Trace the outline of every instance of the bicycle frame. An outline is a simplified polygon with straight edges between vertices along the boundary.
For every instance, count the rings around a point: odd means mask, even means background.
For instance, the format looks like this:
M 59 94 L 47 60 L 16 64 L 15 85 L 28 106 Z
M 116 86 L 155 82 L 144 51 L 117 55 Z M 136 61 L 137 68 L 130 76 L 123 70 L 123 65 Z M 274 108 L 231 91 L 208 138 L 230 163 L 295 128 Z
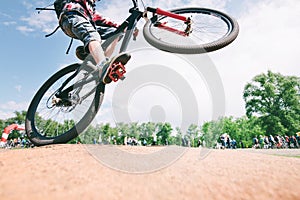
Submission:
M 158 16 L 165 16 L 173 18 L 184 22 L 187 26 L 185 30 L 180 30 L 172 28 L 167 26 L 167 23 L 159 23 L 155 24 L 156 27 L 178 34 L 182 36 L 188 36 L 191 32 L 191 19 L 184 16 L 166 11 L 162 9 L 158 8 L 147 7 L 145 12 L 140 11 L 138 7 L 137 0 L 132 0 L 134 6 L 129 10 L 130 15 L 116 30 L 113 36 L 102 43 L 102 47 L 104 50 L 115 40 L 126 31 L 120 48 L 119 53 L 125 52 L 127 50 L 129 42 L 130 41 L 138 21 L 143 17 L 147 20 L 151 20 L 154 22 L 157 20 Z M 58 97 L 67 97 L 69 92 L 77 88 L 81 87 L 87 83 L 95 80 L 95 78 L 90 78 L 86 80 L 80 81 L 73 85 L 65 89 L 62 89 L 72 80 L 72 76 L 66 80 L 58 90 Z M 152 18 L 148 19 L 147 16 L 147 12 L 151 12 L 153 14 Z M 91 94 L 95 91 L 93 90 L 87 94 Z M 89 95 L 85 95 L 84 99 L 85 98 Z M 74 76 L 79 72 L 77 71 Z
M 192 30 L 191 26 L 192 22 L 191 18 L 187 17 L 177 14 L 158 8 L 147 7 L 145 12 L 140 11 L 138 7 L 137 0 L 132 0 L 134 7 L 129 10 L 131 14 L 119 27 L 115 32 L 115 35 L 111 38 L 105 41 L 102 45 L 103 49 L 106 49 L 112 41 L 116 39 L 122 33 L 127 29 L 119 53 L 124 52 L 126 51 L 130 40 L 132 36 L 137 23 L 142 17 L 147 19 L 148 20 L 147 16 L 147 12 L 152 12 L 153 16 L 150 20 L 155 22 L 157 19 L 159 14 L 159 16 L 161 16 L 170 17 L 184 22 L 187 26 L 184 30 L 180 30 L 167 26 L 167 22 L 163 23 L 159 23 L 155 24 L 156 27 L 175 33 L 182 36 L 189 36 Z

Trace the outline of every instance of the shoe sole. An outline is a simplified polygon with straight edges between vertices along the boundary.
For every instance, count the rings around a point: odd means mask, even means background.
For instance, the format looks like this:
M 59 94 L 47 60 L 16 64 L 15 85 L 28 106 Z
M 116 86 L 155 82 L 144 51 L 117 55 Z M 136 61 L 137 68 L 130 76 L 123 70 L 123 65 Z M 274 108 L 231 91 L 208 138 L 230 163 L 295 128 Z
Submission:
M 126 53 L 123 53 L 121 54 L 116 57 L 112 59 L 109 65 L 104 65 L 103 70 L 102 68 L 102 72 L 104 72 L 104 74 L 102 74 L 102 81 L 104 84 L 108 84 L 112 82 L 112 81 L 108 76 L 109 68 L 112 67 L 113 64 L 116 63 L 120 62 L 124 65 L 128 64 L 127 63 L 131 58 L 131 56 L 130 55 Z M 104 80 L 107 78 L 109 80 Z
M 84 47 L 82 46 L 78 46 L 76 49 L 76 54 L 77 58 L 83 61 L 84 61 L 89 54 L 85 52 Z

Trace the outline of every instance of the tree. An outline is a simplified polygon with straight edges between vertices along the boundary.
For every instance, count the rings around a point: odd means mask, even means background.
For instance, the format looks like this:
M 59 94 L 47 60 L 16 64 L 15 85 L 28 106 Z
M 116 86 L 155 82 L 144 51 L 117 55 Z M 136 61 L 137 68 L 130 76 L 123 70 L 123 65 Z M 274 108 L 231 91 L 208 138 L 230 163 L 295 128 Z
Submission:
M 2 133 L 5 127 L 5 121 L 4 120 L 0 120 L 0 128 L 1 130 L 0 135 L 2 138 Z
M 96 139 L 96 143 L 97 141 L 98 143 L 99 133 L 96 128 L 92 127 L 94 126 L 89 126 L 85 132 L 81 134 L 80 134 L 79 138 L 82 143 L 85 144 L 93 144 L 95 141 Z
M 197 145 L 197 141 L 199 140 L 198 136 L 200 131 L 197 125 L 193 124 L 191 124 L 188 129 L 187 132 L 187 137 L 188 137 L 191 144 L 191 147 L 196 147 Z
M 130 134 L 130 137 L 133 137 L 138 138 L 138 137 L 140 133 L 140 128 L 137 122 L 133 122 L 129 124 L 129 128 L 130 132 L 129 130 Z
M 159 130 L 157 134 L 158 138 L 158 144 L 167 145 L 169 141 L 169 138 L 173 129 L 172 128 L 170 123 L 158 123 Z
M 124 138 L 129 135 L 130 131 L 128 124 L 126 124 L 122 122 L 118 123 L 116 125 L 118 131 L 118 135 L 117 142 L 119 144 L 126 144 L 126 141 L 124 141 Z
M 175 128 L 177 133 L 175 137 L 174 142 L 176 145 L 183 146 L 183 141 L 182 143 L 183 135 L 182 130 L 178 127 Z
M 295 133 L 300 130 L 300 81 L 299 77 L 291 76 L 284 76 L 278 73 L 273 73 L 269 70 L 266 74 L 262 74 L 255 77 L 254 78 L 251 83 L 249 83 L 245 86 L 243 95 L 246 105 L 246 115 L 250 118 L 254 116 L 257 116 L 259 120 L 258 120 L 263 129 L 265 130 L 267 135 L 274 134 L 278 134 L 282 135 L 285 134 L 290 135 Z
M 2 132 L 6 126 L 13 124 L 18 124 L 20 125 L 25 123 L 26 111 L 22 111 L 20 112 L 16 111 L 14 112 L 15 116 L 14 117 L 4 120 L 0 120 L 0 125 L 1 131 L 0 135 L 2 138 Z M 8 139 L 14 138 L 23 137 L 25 136 L 23 131 L 19 131 L 13 130 L 9 135 Z
M 236 130 L 235 134 L 230 133 L 231 138 L 236 140 L 238 143 L 238 147 L 241 147 L 241 142 L 243 142 L 245 148 L 246 147 L 251 147 L 252 145 L 252 140 L 254 137 L 258 137 L 261 135 L 265 135 L 264 132 L 258 122 L 258 118 L 256 117 L 251 117 L 250 119 L 245 116 L 235 120 L 236 128 Z
M 217 141 L 219 140 L 220 136 L 223 132 L 223 118 L 221 118 L 215 121 L 206 122 L 202 125 L 201 129 L 202 133 L 203 131 L 202 140 L 205 140 L 207 148 L 208 147 L 214 147 Z

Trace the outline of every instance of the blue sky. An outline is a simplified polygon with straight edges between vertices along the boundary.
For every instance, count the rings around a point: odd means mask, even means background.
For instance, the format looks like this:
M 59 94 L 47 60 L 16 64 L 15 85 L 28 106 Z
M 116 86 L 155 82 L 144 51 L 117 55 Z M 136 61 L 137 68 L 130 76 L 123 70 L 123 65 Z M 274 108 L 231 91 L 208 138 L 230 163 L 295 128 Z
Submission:
M 299 64 L 300 28 L 300 2 L 296 0 L 263 0 L 259 1 L 241 0 L 171 0 L 161 1 L 157 0 L 149 1 L 145 0 L 146 4 L 150 6 L 159 6 L 163 8 L 167 8 L 194 6 L 214 8 L 224 11 L 235 17 L 240 25 L 240 35 L 234 43 L 224 49 L 209 54 L 217 69 L 223 83 L 226 100 L 226 115 L 239 117 L 245 114 L 242 96 L 243 88 L 254 76 L 269 70 L 287 75 L 293 75 L 300 76 Z M 70 41 L 60 30 L 50 38 L 45 38 L 45 34 L 51 32 L 57 25 L 55 13 L 50 11 L 45 11 L 39 14 L 35 11 L 35 7 L 42 7 L 51 4 L 51 0 L 32 1 L 26 0 L 14 0 L 12 1 L 3 1 L 0 10 L 0 40 L 1 44 L 0 53 L 1 62 L 0 69 L 1 73 L 0 98 L 0 119 L 5 119 L 12 116 L 14 111 L 26 110 L 35 92 L 48 77 L 62 67 L 78 61 L 74 55 L 74 51 L 79 42 L 74 43 L 69 55 L 64 54 Z M 99 11 L 118 22 L 127 15 L 127 11 L 130 1 L 122 1 L 116 0 L 108 1 L 102 0 L 97 6 Z M 112 90 L 107 92 L 100 121 L 109 122 L 113 121 L 111 111 L 111 103 L 110 99 L 113 95 L 114 87 L 110 86 Z M 136 111 L 135 119 L 144 118 Z M 210 117 L 201 119 L 207 121 Z M 211 111 L 206 115 L 211 116 Z
M 45 33 L 41 30 L 35 28 L 28 25 L 28 20 L 30 20 L 30 15 L 37 12 L 32 8 L 27 8 L 25 2 L 20 0 L 16 0 L 14 1 L 5 1 L 0 9 L 0 31 L 2 48 L 1 49 L 1 73 L 2 77 L 1 82 L 6 84 L 1 84 L 1 103 L 9 101 L 15 101 L 17 102 L 28 101 L 35 89 L 44 81 L 46 76 L 52 73 L 58 69 L 58 65 L 65 60 L 64 49 L 66 46 L 68 41 L 64 38 L 62 34 L 57 34 L 51 38 L 47 39 L 44 37 Z

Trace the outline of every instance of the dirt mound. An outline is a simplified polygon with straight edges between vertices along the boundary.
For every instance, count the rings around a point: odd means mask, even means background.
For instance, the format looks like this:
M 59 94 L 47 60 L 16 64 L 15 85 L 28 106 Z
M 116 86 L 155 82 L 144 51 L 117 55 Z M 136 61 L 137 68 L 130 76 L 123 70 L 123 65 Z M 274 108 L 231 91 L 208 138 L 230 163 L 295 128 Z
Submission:
M 299 150 L 289 151 L 288 157 L 281 151 L 274 151 L 268 154 L 264 154 L 265 151 L 187 149 L 180 151 L 174 148 L 167 152 L 174 158 L 155 170 L 136 173 L 129 168 L 137 165 L 136 158 L 131 156 L 120 159 L 120 155 L 127 151 L 126 156 L 131 155 L 144 157 L 149 156 L 150 160 L 142 160 L 143 166 L 149 166 L 152 162 L 155 163 L 160 157 L 166 159 L 166 149 L 158 147 L 118 147 L 118 152 L 114 147 L 112 151 L 107 151 L 108 146 L 62 145 L 55 145 L 37 148 L 14 150 L 0 150 L 1 187 L 0 192 L 0 199 L 107 199 L 227 199 L 299 199 L 300 193 L 299 188 L 300 176 L 299 171 L 300 167 Z M 118 166 L 126 166 L 128 171 L 119 170 Z M 104 158 L 114 160 L 113 164 L 108 164 Z

